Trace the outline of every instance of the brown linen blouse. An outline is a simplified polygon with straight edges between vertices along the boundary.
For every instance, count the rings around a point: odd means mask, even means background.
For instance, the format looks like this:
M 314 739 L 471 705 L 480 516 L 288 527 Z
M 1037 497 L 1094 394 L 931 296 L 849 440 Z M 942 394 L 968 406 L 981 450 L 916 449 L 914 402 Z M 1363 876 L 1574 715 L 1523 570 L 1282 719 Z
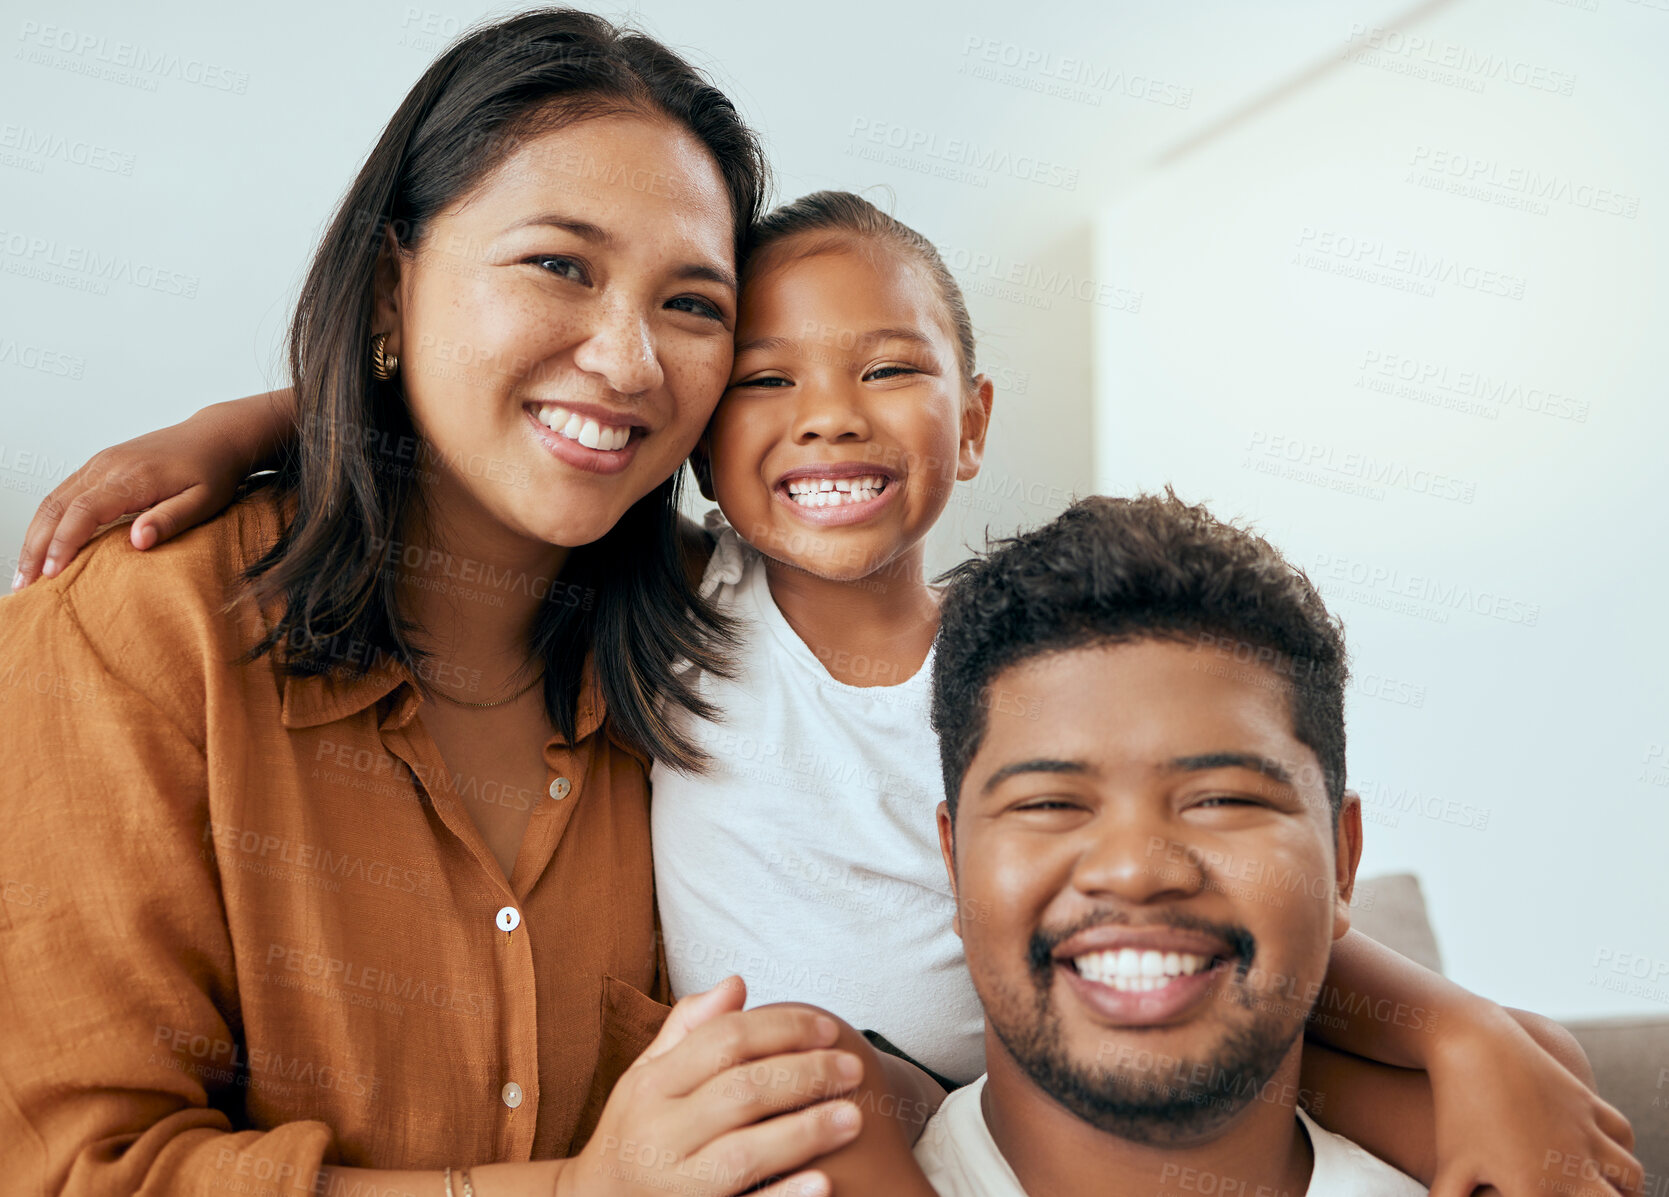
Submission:
M 263 626 L 250 602 L 222 614 L 234 578 L 277 537 L 279 507 L 259 492 L 198 529 L 141 556 L 120 527 L 98 539 L 58 577 L 0 601 L 0 1178 L 7 1194 L 310 1193 L 319 1163 L 408 1169 L 568 1156 L 583 1143 L 615 1078 L 647 1043 L 664 1015 L 666 988 L 655 939 L 645 759 L 612 736 L 590 671 L 574 744 L 554 736 L 545 746 L 548 791 L 502 793 L 534 809 L 509 882 L 474 825 L 420 716 L 423 700 L 405 668 L 385 658 L 360 679 L 282 679 L 271 662 L 235 663 Z

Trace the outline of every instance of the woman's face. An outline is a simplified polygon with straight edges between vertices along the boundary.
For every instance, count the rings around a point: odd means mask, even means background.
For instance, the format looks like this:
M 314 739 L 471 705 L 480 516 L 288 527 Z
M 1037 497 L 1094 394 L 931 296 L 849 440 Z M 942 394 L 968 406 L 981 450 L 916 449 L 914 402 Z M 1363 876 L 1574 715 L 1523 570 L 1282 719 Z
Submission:
M 639 116 L 610 116 L 588 120 L 523 140 L 473 190 L 433 219 L 416 249 L 390 255 L 380 281 L 376 328 L 387 331 L 413 421 L 430 457 L 423 482 L 452 527 L 498 528 L 529 542 L 571 547 L 598 540 L 637 502 L 675 472 L 692 449 L 724 388 L 731 364 L 736 307 L 732 213 L 718 166 L 698 140 L 675 124 Z

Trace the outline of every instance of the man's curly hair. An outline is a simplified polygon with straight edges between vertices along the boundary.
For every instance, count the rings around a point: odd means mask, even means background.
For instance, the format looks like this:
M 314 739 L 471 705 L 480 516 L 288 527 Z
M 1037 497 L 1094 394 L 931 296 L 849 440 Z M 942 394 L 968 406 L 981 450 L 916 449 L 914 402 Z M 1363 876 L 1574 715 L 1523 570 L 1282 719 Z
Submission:
M 984 736 L 989 687 L 1000 673 L 1030 658 L 1082 647 L 1156 639 L 1201 646 L 1241 665 L 1265 668 L 1284 683 L 1290 697 L 1295 737 L 1316 754 L 1336 820 L 1345 784 L 1344 692 L 1348 671 L 1342 626 L 1326 609 L 1309 578 L 1263 539 L 1180 500 L 1168 488 L 1163 496 L 1086 497 L 1041 529 L 991 543 L 986 553 L 948 571 L 932 677 L 932 724 L 939 737 L 947 800 L 953 815 L 963 777 Z

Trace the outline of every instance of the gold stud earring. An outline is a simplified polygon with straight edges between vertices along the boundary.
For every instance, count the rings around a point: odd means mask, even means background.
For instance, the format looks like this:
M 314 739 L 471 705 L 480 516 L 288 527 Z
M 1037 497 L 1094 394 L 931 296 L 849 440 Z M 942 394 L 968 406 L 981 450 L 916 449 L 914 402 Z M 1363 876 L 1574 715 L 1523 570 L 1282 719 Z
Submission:
M 398 356 L 386 352 L 387 333 L 378 333 L 372 337 L 372 371 L 375 378 L 385 382 L 393 378 L 398 368 Z

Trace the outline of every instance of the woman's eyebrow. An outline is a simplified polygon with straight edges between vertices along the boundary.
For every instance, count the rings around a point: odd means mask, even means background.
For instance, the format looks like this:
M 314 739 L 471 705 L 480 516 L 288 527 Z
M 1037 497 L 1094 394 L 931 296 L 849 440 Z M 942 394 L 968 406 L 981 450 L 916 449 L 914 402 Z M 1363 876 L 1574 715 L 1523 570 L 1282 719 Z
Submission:
M 609 231 L 593 223 L 568 217 L 558 213 L 543 213 L 520 220 L 507 227 L 504 232 L 512 232 L 526 227 L 545 226 L 563 229 L 585 240 L 607 247 L 615 246 L 615 238 Z

